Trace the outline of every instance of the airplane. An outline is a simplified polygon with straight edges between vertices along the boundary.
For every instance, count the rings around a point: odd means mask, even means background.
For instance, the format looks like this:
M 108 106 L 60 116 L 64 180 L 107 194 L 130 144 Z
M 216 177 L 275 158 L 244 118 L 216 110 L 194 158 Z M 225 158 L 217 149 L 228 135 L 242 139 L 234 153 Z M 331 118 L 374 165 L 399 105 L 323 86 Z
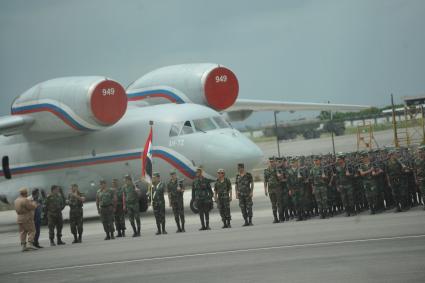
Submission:
M 104 179 L 109 183 L 114 178 L 121 178 L 127 174 L 139 179 L 142 169 L 141 159 L 144 145 L 150 130 L 152 120 L 153 137 L 152 141 L 153 169 L 166 178 L 170 170 L 174 170 L 189 183 L 195 176 L 197 167 L 202 166 L 206 177 L 214 181 L 217 168 L 223 168 L 228 176 L 235 176 L 237 163 L 244 163 L 248 170 L 252 169 L 263 160 L 263 153 L 254 143 L 233 127 L 229 122 L 245 120 L 253 111 L 335 110 L 344 111 L 355 111 L 365 109 L 370 106 L 358 105 L 251 100 L 238 98 L 239 84 L 236 75 L 227 67 L 212 63 L 200 63 L 168 66 L 151 71 L 132 83 L 126 89 L 116 81 L 100 76 L 63 77 L 41 82 L 20 95 L 12 102 L 11 115 L 0 117 L 0 156 L 2 160 L 0 171 L 0 194 L 3 201 L 11 203 L 17 196 L 20 187 L 49 189 L 53 184 L 67 188 L 74 183 L 93 198 L 99 180 Z

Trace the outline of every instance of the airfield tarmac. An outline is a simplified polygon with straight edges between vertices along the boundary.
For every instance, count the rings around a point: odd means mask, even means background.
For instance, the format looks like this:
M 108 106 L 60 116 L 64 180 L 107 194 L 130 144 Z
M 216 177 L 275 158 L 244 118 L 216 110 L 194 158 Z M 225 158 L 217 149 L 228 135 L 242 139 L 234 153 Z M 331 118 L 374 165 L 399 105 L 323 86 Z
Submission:
M 151 209 L 142 215 L 142 238 L 131 238 L 131 228 L 127 220 L 127 237 L 105 241 L 102 226 L 98 219 L 94 203 L 84 204 L 85 218 L 83 244 L 71 244 L 71 234 L 67 222 L 63 230 L 65 246 L 48 247 L 47 227 L 42 228 L 40 243 L 46 248 L 37 251 L 22 253 L 19 246 L 15 211 L 0 212 L 0 282 L 86 282 L 90 281 L 115 282 L 275 282 L 425 282 L 425 213 L 420 206 L 403 213 L 394 213 L 390 211 L 371 216 L 366 212 L 354 217 L 337 216 L 323 220 L 316 218 L 301 222 L 291 221 L 280 224 L 272 224 L 272 215 L 269 199 L 264 196 L 262 183 L 255 183 L 253 227 L 241 227 L 243 222 L 236 199 L 232 201 L 232 229 L 221 229 L 222 224 L 217 209 L 213 210 L 211 216 L 211 231 L 199 231 L 199 218 L 188 209 L 190 190 L 185 194 L 186 233 L 175 234 L 176 229 L 171 210 L 167 207 L 167 235 L 155 236 L 156 228 Z M 317 140 L 288 142 L 281 142 L 281 153 L 294 155 L 327 152 L 331 150 L 330 137 Z M 355 136 L 336 137 L 337 151 L 355 150 Z M 265 152 L 265 156 L 274 155 L 275 143 L 270 142 L 260 145 Z M 386 139 L 391 143 L 391 131 L 375 133 L 377 141 Z M 66 209 L 63 216 L 67 218 L 68 213 Z

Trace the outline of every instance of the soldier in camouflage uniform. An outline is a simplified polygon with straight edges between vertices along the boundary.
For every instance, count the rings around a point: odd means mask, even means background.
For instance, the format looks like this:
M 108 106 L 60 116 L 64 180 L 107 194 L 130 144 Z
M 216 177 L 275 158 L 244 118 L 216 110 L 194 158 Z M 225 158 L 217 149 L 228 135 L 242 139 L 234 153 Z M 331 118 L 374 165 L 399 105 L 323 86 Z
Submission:
M 56 227 L 57 243 L 59 245 L 63 245 L 66 243 L 61 240 L 62 234 L 63 222 L 62 211 L 65 207 L 65 198 L 59 186 L 53 185 L 51 188 L 51 192 L 48 196 L 46 200 L 46 206 L 48 221 L 49 233 L 50 245 L 55 247 L 54 236 L 54 230 Z
M 210 183 L 210 181 L 206 179 L 203 175 L 203 169 L 199 166 L 196 171 L 196 177 L 193 182 L 192 187 L 192 198 L 196 205 L 199 212 L 201 223 L 201 228 L 198 230 L 210 230 L 209 221 L 209 212 L 212 208 L 213 202 L 212 203 L 213 192 Z
M 140 217 L 139 198 L 138 194 L 139 190 L 135 186 L 132 181 L 131 176 L 127 175 L 125 177 L 125 184 L 123 188 L 126 202 L 125 208 L 128 214 L 128 217 L 133 230 L 133 237 L 137 237 L 140 236 Z M 135 221 L 137 225 L 137 230 L 136 228 Z
M 339 154 L 337 158 L 337 163 L 334 175 L 336 180 L 337 188 L 341 195 L 346 214 L 346 216 L 350 216 L 355 214 L 354 205 L 354 196 L 353 185 L 354 169 L 346 163 L 344 154 Z
M 70 208 L 69 214 L 70 224 L 71 233 L 72 233 L 74 237 L 73 243 L 82 243 L 83 223 L 83 204 L 85 200 L 84 195 L 79 191 L 77 183 L 71 186 L 71 191 L 68 196 L 67 203 Z M 76 237 L 78 232 L 78 238 Z
M 156 235 L 165 234 L 167 234 L 167 231 L 165 229 L 165 205 L 164 194 L 166 189 L 165 185 L 160 179 L 160 174 L 156 172 L 154 174 L 153 172 L 152 187 L 152 206 L 154 213 L 154 215 L 156 220 L 157 230 L 158 228 Z M 161 232 L 161 228 L 162 226 L 162 230 Z
M 276 166 L 278 171 L 280 175 L 279 178 L 281 189 L 281 196 L 278 200 L 278 207 L 280 207 L 279 212 L 279 219 L 281 222 L 288 221 L 290 217 L 293 218 L 294 216 L 294 211 L 295 205 L 292 197 L 289 193 L 289 189 L 287 179 L 288 174 L 287 171 L 289 167 L 288 162 L 286 158 L 278 158 L 279 161 Z
M 276 168 L 275 159 L 270 157 L 269 162 L 269 167 L 264 170 L 264 187 L 265 195 L 270 197 L 270 198 L 274 220 L 273 223 L 279 223 L 278 215 L 278 211 L 281 220 L 284 220 L 282 204 L 282 187 L 281 183 L 282 175 L 280 171 Z
M 176 224 L 178 229 L 176 233 L 185 232 L 185 223 L 184 208 L 183 195 L 185 190 L 183 184 L 183 182 L 179 182 L 175 170 L 170 173 L 171 178 L 167 184 L 167 190 L 169 202 L 172 208 L 175 219 Z
M 116 208 L 116 204 L 117 200 L 115 192 L 111 189 L 107 187 L 105 180 L 100 180 L 100 188 L 97 192 L 96 199 L 96 206 L 102 222 L 104 230 L 106 234 L 105 240 L 115 239 L 114 234 L 114 212 Z
M 362 154 L 363 158 L 363 162 L 360 166 L 359 170 L 360 174 L 363 178 L 363 185 L 365 192 L 370 211 L 371 214 L 375 214 L 377 206 L 377 186 L 376 182 L 377 170 L 371 162 L 369 156 L 367 152 Z
M 117 231 L 117 237 L 125 237 L 125 232 L 126 228 L 125 223 L 125 212 L 126 204 L 124 190 L 121 186 L 119 188 L 118 179 L 113 179 L 112 182 L 112 187 L 111 187 L 117 197 L 117 201 L 116 208 L 114 216 L 115 227 Z
M 224 224 L 222 228 L 231 228 L 230 220 L 231 221 L 230 203 L 232 199 L 232 186 L 230 181 L 225 175 L 224 169 L 219 169 L 217 172 L 217 179 L 214 185 L 214 198 L 218 205 L 219 210 L 222 220 L 223 224 Z
M 423 199 L 424 209 L 425 211 L 425 146 L 421 145 L 418 149 L 418 155 L 416 159 L 415 160 L 415 178 L 418 185 Z
M 393 150 L 389 152 L 389 159 L 387 162 L 387 176 L 388 184 L 391 186 L 396 207 L 396 212 L 400 212 L 406 207 L 408 190 L 407 185 L 402 179 L 402 176 L 405 165 L 401 163 L 395 154 Z
M 328 177 L 324 172 L 324 170 L 321 165 L 321 160 L 319 156 L 315 156 L 314 159 L 314 166 L 310 170 L 310 182 L 312 183 L 313 191 L 318 207 L 321 219 L 326 218 L 328 209 L 327 195 Z
M 294 203 L 297 216 L 297 221 L 300 221 L 304 219 L 305 203 L 305 196 L 306 194 L 304 184 L 305 180 L 301 174 L 299 166 L 298 159 L 294 157 L 291 161 L 291 165 L 287 172 L 287 182 L 289 189 L 289 193 Z
M 253 210 L 252 212 L 253 200 L 252 202 L 254 184 L 252 175 L 248 172 L 245 171 L 244 164 L 240 163 L 238 166 L 238 173 L 236 176 L 235 190 L 236 192 L 236 199 L 239 199 L 239 206 L 241 209 L 242 215 L 244 219 L 244 223 L 243 226 L 252 226 Z

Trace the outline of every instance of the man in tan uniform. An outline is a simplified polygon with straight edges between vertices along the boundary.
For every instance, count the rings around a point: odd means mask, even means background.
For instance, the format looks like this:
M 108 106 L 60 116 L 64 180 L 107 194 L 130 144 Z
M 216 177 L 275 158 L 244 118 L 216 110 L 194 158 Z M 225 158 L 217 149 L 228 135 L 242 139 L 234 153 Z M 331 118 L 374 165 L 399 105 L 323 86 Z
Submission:
M 19 191 L 20 195 L 15 201 L 14 203 L 17 214 L 17 222 L 19 226 L 19 231 L 22 249 L 24 251 L 37 250 L 37 248 L 33 245 L 35 233 L 34 212 L 37 207 L 37 205 L 34 201 L 27 199 L 28 195 L 28 188 L 21 188 Z

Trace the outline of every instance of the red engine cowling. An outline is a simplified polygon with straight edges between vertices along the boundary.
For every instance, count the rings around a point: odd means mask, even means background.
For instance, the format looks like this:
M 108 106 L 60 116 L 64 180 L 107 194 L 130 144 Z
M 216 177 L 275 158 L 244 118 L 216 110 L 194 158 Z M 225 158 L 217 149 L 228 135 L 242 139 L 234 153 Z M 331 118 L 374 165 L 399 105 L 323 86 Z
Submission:
M 127 97 L 124 89 L 118 82 L 103 77 L 92 76 L 88 77 L 66 77 L 49 80 L 38 84 L 25 92 L 15 99 L 11 110 L 13 115 L 30 115 L 35 119 L 35 123 L 31 127 L 31 132 L 45 132 L 92 131 L 99 130 L 112 125 L 119 121 L 125 113 L 127 108 Z
M 162 103 L 194 103 L 206 105 L 218 111 L 222 111 L 232 106 L 238 97 L 239 85 L 236 75 L 228 68 L 216 64 L 206 63 L 200 64 L 186 64 L 169 66 L 157 69 L 143 76 L 130 85 L 127 89 L 127 93 L 129 101 L 145 101 L 151 104 Z

